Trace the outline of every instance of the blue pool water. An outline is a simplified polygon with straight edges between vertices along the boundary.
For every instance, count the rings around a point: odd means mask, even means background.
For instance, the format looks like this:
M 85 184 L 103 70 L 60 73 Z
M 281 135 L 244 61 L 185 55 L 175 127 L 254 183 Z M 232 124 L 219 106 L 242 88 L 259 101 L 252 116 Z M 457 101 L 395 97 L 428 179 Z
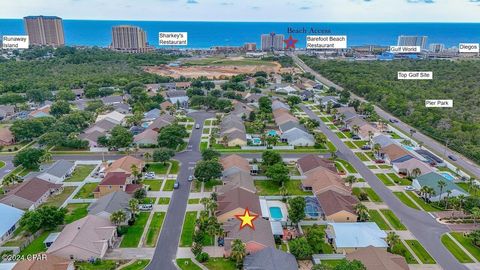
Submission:
M 305 199 L 306 205 L 304 210 L 306 215 L 310 217 L 315 218 L 319 216 L 320 208 L 320 207 L 316 198 L 312 197 L 306 197 Z
M 444 172 L 439 173 L 445 178 L 450 181 L 454 181 L 455 179 L 450 173 Z
M 269 130 L 271 131 L 268 131 L 267 135 L 270 136 L 276 136 L 277 134 L 278 133 L 274 130 Z
M 141 126 L 144 128 L 148 128 L 148 127 L 150 124 L 148 122 L 144 122 L 144 124 L 143 122 Z
M 281 220 L 283 217 L 283 215 L 280 207 L 269 207 L 270 215 L 271 218 L 277 220 Z
M 261 139 L 259 138 L 252 138 L 252 143 L 255 145 L 260 145 L 261 143 Z
M 414 147 L 405 145 L 403 145 L 401 146 L 407 150 L 412 151 L 414 151 Z

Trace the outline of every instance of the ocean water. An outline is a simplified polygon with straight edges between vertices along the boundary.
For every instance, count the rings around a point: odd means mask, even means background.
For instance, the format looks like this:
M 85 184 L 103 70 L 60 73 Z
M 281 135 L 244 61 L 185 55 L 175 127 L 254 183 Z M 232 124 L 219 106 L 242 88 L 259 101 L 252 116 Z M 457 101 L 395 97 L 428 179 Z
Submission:
M 372 44 L 381 45 L 396 45 L 398 35 L 428 35 L 428 43 L 442 43 L 449 47 L 458 46 L 458 43 L 480 42 L 480 23 L 286 23 L 240 22 L 172 22 L 150 21 L 109 21 L 87 20 L 64 20 L 64 27 L 67 45 L 100 46 L 108 46 L 111 42 L 111 30 L 112 26 L 125 24 L 138 26 L 147 32 L 147 37 L 150 44 L 158 48 L 158 32 L 188 32 L 188 45 L 180 48 L 209 48 L 213 46 L 238 46 L 248 42 L 254 42 L 260 47 L 260 34 L 273 32 L 289 36 L 288 29 L 300 29 L 305 28 L 307 32 L 311 29 L 327 35 L 347 35 L 348 46 Z M 18 19 L 0 19 L 0 35 L 18 35 L 25 34 L 23 21 Z M 307 34 L 298 34 L 292 34 L 293 38 L 298 39 L 297 48 L 305 47 L 305 39 Z

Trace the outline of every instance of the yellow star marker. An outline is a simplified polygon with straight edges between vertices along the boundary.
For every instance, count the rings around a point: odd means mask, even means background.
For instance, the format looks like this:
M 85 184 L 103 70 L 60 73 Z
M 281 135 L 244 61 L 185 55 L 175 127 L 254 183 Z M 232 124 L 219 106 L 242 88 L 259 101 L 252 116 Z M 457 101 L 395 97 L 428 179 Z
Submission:
M 255 228 L 253 222 L 257 217 L 258 219 L 258 215 L 253 214 L 246 208 L 244 214 L 242 215 L 235 215 L 237 219 L 241 220 L 242 222 L 240 225 L 240 230 L 244 228 L 246 226 L 248 226 L 254 230 Z

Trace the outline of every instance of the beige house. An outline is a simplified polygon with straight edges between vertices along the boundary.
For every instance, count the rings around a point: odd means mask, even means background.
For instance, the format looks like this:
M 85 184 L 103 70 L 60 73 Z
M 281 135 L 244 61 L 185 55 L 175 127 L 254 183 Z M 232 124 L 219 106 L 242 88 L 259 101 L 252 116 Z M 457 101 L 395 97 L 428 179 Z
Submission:
M 216 214 L 219 222 L 223 223 L 230 219 L 236 218 L 235 215 L 243 215 L 247 207 L 251 213 L 261 215 L 261 209 L 260 205 L 259 198 L 256 194 L 242 188 L 238 187 L 218 196 L 217 201 L 218 205 Z
M 23 260 L 16 263 L 12 270 L 73 270 L 75 269 L 74 265 L 74 261 L 65 259 L 51 254 L 39 253 L 41 254 L 37 254 L 37 258 L 43 258 L 41 259 L 32 259 L 28 260 L 28 259 Z
M 302 179 L 302 185 L 304 189 L 310 190 L 315 194 L 321 193 L 329 190 L 333 190 L 340 194 L 345 195 L 350 195 L 351 191 L 345 184 L 343 179 L 337 174 L 323 167 L 318 167 L 312 170 L 305 174 L 306 178 Z
M 364 266 L 369 270 L 408 270 L 409 267 L 404 257 L 402 256 L 390 253 L 385 250 L 381 248 L 376 248 L 372 246 L 367 246 L 369 247 L 361 248 L 354 252 L 346 255 L 346 259 L 350 261 L 356 260 L 361 261 Z
M 143 169 L 145 165 L 144 161 L 131 156 L 125 156 L 115 161 L 108 166 L 106 170 L 106 173 L 115 172 L 122 172 L 126 173 L 128 177 L 130 177 L 132 173 L 132 166 L 135 165 L 140 173 Z
M 358 217 L 353 207 L 360 202 L 354 197 L 350 195 L 344 195 L 332 190 L 330 190 L 325 192 L 317 194 L 316 196 L 320 206 L 322 209 L 324 214 L 324 218 L 329 221 L 340 222 L 356 222 Z
M 47 251 L 47 253 L 70 260 L 86 260 L 98 258 L 103 258 L 108 248 L 112 247 L 116 239 L 116 227 L 112 225 L 109 220 L 93 215 L 87 215 L 87 216 L 70 224 L 66 225 L 58 237 Z

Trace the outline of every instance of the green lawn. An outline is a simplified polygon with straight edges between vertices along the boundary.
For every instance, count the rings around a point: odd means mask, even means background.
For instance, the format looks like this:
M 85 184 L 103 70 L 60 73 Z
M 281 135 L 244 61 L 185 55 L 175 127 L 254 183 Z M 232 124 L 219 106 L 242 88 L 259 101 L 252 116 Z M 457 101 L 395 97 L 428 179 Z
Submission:
M 158 200 L 157 204 L 162 205 L 168 205 L 170 201 L 170 198 L 168 197 L 160 197 Z
M 322 254 L 331 254 L 335 253 L 333 248 L 328 242 L 324 241 L 322 244 L 321 251 Z M 305 234 L 312 226 L 311 226 L 305 225 L 307 226 L 302 226 L 302 230 L 303 230 Z M 323 231 L 324 235 L 325 233 L 326 225 L 319 225 L 319 226 Z
M 208 261 L 203 263 L 209 270 L 233 270 L 237 269 L 236 266 L 235 262 L 234 262 L 227 258 L 210 258 Z
M 42 233 L 20 252 L 19 255 L 28 255 L 35 254 L 46 251 L 47 249 L 44 244 L 43 241 L 54 231 L 46 231 Z
M 380 229 L 385 230 L 391 230 L 390 226 L 389 226 L 377 210 L 369 210 L 370 220 L 374 222 L 378 225 Z
M 395 215 L 391 210 L 387 209 L 382 209 L 380 210 L 387 220 L 393 227 L 393 229 L 398 230 L 407 230 L 407 229 Z
M 164 164 L 162 163 L 147 163 L 146 166 L 146 171 L 149 172 L 153 172 L 156 174 L 166 174 L 169 166 L 169 164 L 168 162 Z
M 171 170 L 170 168 L 169 174 L 178 174 L 180 166 L 179 162 L 176 160 L 172 160 L 169 162 L 173 165 L 171 165 Z
M 362 148 L 361 147 L 368 144 L 368 141 L 353 141 L 353 142 L 358 148 Z
M 321 263 L 323 265 L 325 265 L 332 268 L 340 264 L 343 260 L 322 260 Z
M 185 215 L 185 219 L 183 225 L 182 232 L 180 240 L 180 246 L 183 247 L 188 247 L 192 245 L 192 239 L 195 227 L 195 223 L 197 215 L 197 211 L 187 211 Z
M 157 197 L 147 197 L 143 198 L 140 202 L 142 204 L 155 204 L 156 198 Z
M 473 263 L 473 260 L 455 243 L 448 235 L 444 234 L 443 236 L 442 234 L 441 240 L 443 244 L 457 260 L 461 263 Z
M 379 168 L 375 165 L 368 165 L 367 167 L 370 169 L 377 169 Z
M 353 142 L 349 141 L 344 141 L 344 144 L 351 149 L 358 149 L 358 148 Z
M 174 187 L 175 180 L 169 179 L 167 180 L 166 181 L 164 185 L 163 190 L 164 191 L 173 191 Z
M 410 197 L 412 199 L 426 211 L 431 212 L 440 211 L 442 210 L 435 207 L 431 204 L 427 203 L 417 195 L 416 194 L 416 193 L 412 191 L 408 191 L 406 192 Z
M 204 141 L 203 140 L 200 144 L 200 151 L 203 151 L 207 149 L 208 147 L 208 142 Z
M 121 241 L 120 247 L 123 248 L 135 248 L 137 247 L 142 235 L 147 221 L 150 213 L 148 212 L 140 212 L 137 216 L 135 223 L 133 225 L 129 226 L 127 231 L 123 236 L 122 243 Z
M 67 186 L 69 187 L 64 187 L 62 192 L 59 194 L 49 197 L 45 203 L 44 202 L 43 206 L 53 206 L 60 207 L 65 201 L 74 191 L 77 188 L 74 186 Z
M 384 185 L 389 186 L 394 186 L 395 184 L 386 176 L 388 175 L 382 174 L 376 174 L 377 178 L 381 180 L 384 184 Z
M 188 204 L 197 204 L 201 201 L 200 200 L 199 198 L 192 198 L 194 199 L 189 199 L 188 202 Z
M 399 177 L 396 173 L 387 173 L 388 176 L 396 183 L 400 185 L 406 186 L 407 185 L 411 185 L 412 183 L 411 181 L 405 178 L 403 178 Z
M 335 134 L 341 139 L 345 139 L 347 137 L 341 132 L 336 132 Z
M 146 238 L 146 246 L 149 247 L 155 247 L 156 245 L 157 239 L 160 233 L 161 229 L 165 216 L 165 212 L 155 212 L 153 216 L 149 227 L 148 230 Z
M 275 182 L 270 180 L 255 180 L 254 182 L 257 189 L 257 194 L 262 196 L 277 195 L 281 195 L 279 191 L 280 186 Z M 302 190 L 301 185 L 301 181 L 299 180 L 290 180 L 285 183 L 289 195 L 312 195 L 312 191 L 306 191 Z
M 221 185 L 222 183 L 222 181 L 220 180 L 210 180 L 204 183 L 204 191 L 209 192 L 213 191 L 213 188 L 218 185 Z
M 121 269 L 124 270 L 141 270 L 145 269 L 148 264 L 149 264 L 150 260 L 146 259 L 140 259 L 142 260 L 137 260 L 128 266 L 127 266 Z
M 393 166 L 383 164 L 379 164 L 378 167 L 381 169 L 391 169 L 392 167 Z
M 148 190 L 155 191 L 160 191 L 161 186 L 163 181 L 161 180 L 143 180 L 143 184 L 145 185 L 149 185 L 150 189 Z
M 403 203 L 409 207 L 418 210 L 420 210 L 408 196 L 403 192 L 393 192 L 394 195 Z
M 102 260 L 95 263 L 91 263 L 87 261 L 83 262 L 75 262 L 75 269 L 80 270 L 113 270 L 117 268 L 116 263 L 117 265 L 117 262 L 112 260 Z
M 79 191 L 74 197 L 76 199 L 81 199 L 92 198 L 94 197 L 93 192 L 96 187 L 97 187 L 98 183 L 85 183 Z
M 477 196 L 478 195 L 478 191 L 476 192 L 475 193 L 475 189 L 470 188 L 468 183 L 464 182 L 460 182 L 456 183 L 456 184 L 467 192 L 471 195 L 473 196 Z
M 360 152 L 356 152 L 355 155 L 362 161 L 370 161 L 370 160 L 365 154 Z
M 382 202 L 382 200 L 378 194 L 371 188 L 362 188 L 367 194 L 371 201 L 376 202 Z
M 427 264 L 435 264 L 436 262 L 431 256 L 417 240 L 405 240 L 405 241 L 407 244 L 413 251 L 416 255 L 421 261 L 422 263 Z
M 0 162 L 0 168 L 3 168 L 5 166 L 5 162 L 1 161 Z
M 451 232 L 450 234 L 475 258 L 480 261 L 480 249 L 479 247 L 474 245 L 470 239 L 466 236 L 464 236 L 462 232 Z
M 347 172 L 352 173 L 357 173 L 356 169 L 349 163 L 347 161 L 339 159 L 336 159 L 336 162 L 338 162 L 342 164 L 343 166 L 347 171 Z
M 74 170 L 71 176 L 63 182 L 80 182 L 84 180 L 92 171 L 96 166 L 97 165 L 77 165 Z
M 418 264 L 417 260 L 416 260 L 410 252 L 405 246 L 402 242 L 400 242 L 392 248 L 392 253 L 397 254 L 403 256 L 406 260 L 408 264 Z
M 178 266 L 182 270 L 202 270 L 202 268 L 201 268 L 194 263 L 193 262 L 191 259 L 176 259 L 176 262 Z
M 66 207 L 67 211 L 68 211 L 65 217 L 65 224 L 68 224 L 73 222 L 86 216 L 88 213 L 87 209 L 89 205 L 88 203 L 78 203 L 74 204 L 68 204 Z

